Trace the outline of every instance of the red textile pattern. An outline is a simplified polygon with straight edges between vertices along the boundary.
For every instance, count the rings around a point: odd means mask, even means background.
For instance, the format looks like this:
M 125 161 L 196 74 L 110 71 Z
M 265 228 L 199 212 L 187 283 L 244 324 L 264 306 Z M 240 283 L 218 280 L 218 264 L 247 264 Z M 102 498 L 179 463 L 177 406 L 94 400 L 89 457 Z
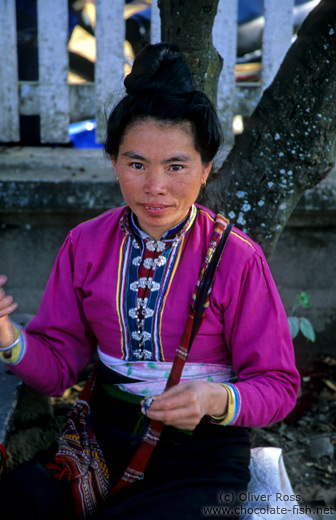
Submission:
M 56 471 L 54 476 L 59 479 L 65 478 L 70 482 L 76 518 L 88 518 L 93 514 L 99 503 L 104 501 L 109 493 L 109 472 L 104 457 L 88 420 L 89 414 L 89 404 L 97 376 L 97 371 L 93 370 L 90 375 L 78 401 L 72 407 L 68 413 L 64 423 L 58 445 L 58 450 L 53 462 L 47 464 L 48 468 Z

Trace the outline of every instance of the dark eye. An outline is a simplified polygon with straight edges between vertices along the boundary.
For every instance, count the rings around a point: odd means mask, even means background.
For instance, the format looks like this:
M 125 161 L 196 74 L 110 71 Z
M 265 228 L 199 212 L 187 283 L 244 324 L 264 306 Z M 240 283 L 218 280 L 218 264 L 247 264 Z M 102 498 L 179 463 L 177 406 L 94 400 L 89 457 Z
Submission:
M 174 164 L 170 166 L 170 170 L 175 171 L 173 172 L 177 172 L 183 169 L 183 166 L 182 165 Z
M 141 170 L 143 167 L 142 163 L 138 162 L 132 162 L 131 165 L 134 169 Z

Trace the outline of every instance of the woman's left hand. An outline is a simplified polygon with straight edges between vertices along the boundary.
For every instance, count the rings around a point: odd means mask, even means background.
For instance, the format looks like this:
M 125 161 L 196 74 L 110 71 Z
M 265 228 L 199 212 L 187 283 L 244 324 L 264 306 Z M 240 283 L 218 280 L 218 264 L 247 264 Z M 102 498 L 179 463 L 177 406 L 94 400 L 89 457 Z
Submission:
M 151 419 L 162 421 L 164 424 L 187 430 L 193 430 L 200 422 L 205 415 L 214 415 L 219 416 L 224 415 L 227 407 L 228 394 L 226 389 L 222 386 L 216 383 L 200 381 L 191 381 L 174 387 L 155 397 L 146 415 Z M 145 413 L 144 407 L 141 412 Z

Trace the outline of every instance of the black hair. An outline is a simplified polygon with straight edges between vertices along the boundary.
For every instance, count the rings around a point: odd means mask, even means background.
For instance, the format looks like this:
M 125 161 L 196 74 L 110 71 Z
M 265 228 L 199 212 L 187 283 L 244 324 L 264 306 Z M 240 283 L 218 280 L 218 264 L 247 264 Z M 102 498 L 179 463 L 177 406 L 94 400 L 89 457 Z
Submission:
M 107 136 L 105 142 L 105 152 L 110 156 L 117 156 L 120 145 L 127 129 L 135 122 L 150 119 L 167 122 L 171 124 L 190 123 L 195 147 L 200 154 L 203 163 L 208 163 L 215 157 L 222 140 L 221 126 L 215 110 L 209 99 L 204 93 L 195 90 L 190 72 L 178 47 L 168 43 L 160 43 L 153 45 L 148 45 L 141 50 L 135 58 L 131 73 L 125 78 L 126 96 L 118 103 L 109 116 L 107 124 Z

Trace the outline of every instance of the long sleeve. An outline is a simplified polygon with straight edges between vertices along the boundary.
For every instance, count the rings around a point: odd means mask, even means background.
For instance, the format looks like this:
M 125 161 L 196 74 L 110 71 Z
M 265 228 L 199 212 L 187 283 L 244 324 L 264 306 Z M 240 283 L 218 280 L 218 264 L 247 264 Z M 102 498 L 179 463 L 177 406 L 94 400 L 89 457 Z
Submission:
M 268 266 L 261 252 L 255 252 L 246 263 L 234 282 L 229 293 L 224 314 L 224 333 L 227 345 L 231 352 L 233 369 L 237 377 L 237 381 L 234 385 L 239 397 L 239 410 L 232 424 L 251 427 L 261 427 L 283 419 L 294 407 L 299 387 L 299 375 L 295 367 L 294 352 L 286 315 L 279 295 Z
M 60 250 L 45 290 L 38 313 L 28 326 L 24 333 L 25 353 L 21 361 L 11 368 L 22 380 L 37 390 L 50 395 L 57 395 L 63 393 L 64 389 L 76 382 L 80 373 L 86 366 L 90 360 L 96 345 L 96 340 L 86 322 L 81 305 L 81 295 L 74 285 L 74 254 L 71 232 Z

